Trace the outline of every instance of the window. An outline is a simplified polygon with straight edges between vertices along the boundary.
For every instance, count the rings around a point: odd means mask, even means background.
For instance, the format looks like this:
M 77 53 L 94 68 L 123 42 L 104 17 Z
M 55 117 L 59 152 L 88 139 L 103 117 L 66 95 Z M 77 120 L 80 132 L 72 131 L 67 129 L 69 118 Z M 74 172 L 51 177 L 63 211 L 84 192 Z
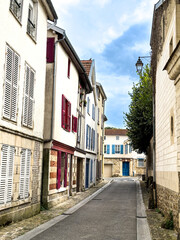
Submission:
M 123 145 L 112 145 L 112 154 L 123 154 Z
M 14 121 L 16 121 L 17 117 L 17 98 L 18 86 L 19 74 L 20 58 L 8 45 L 6 48 L 6 53 L 5 72 L 5 84 L 4 95 L 4 99 L 3 116 L 8 119 Z
M 78 119 L 78 127 L 77 138 L 77 142 L 80 142 L 81 138 L 81 117 L 79 114 Z
M 11 11 L 18 21 L 21 21 L 22 11 L 22 6 L 23 0 L 11 0 L 10 3 L 10 9 Z
M 96 89 L 98 100 L 100 100 L 100 91 L 98 87 L 96 87 Z
M 106 136 L 104 136 L 104 140 L 106 140 Z
M 89 125 L 86 125 L 86 148 L 89 149 L 91 148 L 91 129 Z
M 115 152 L 116 154 L 120 154 L 121 152 L 120 145 L 115 145 Z
M 90 100 L 88 96 L 87 99 L 87 113 L 90 114 Z
M 62 187 L 67 187 L 67 162 L 68 154 L 60 151 L 58 151 L 57 160 L 57 189 L 60 189 Z
M 92 119 L 95 120 L 95 106 L 96 105 L 92 104 Z
M 116 140 L 119 140 L 119 136 L 116 136 Z
M 138 159 L 138 167 L 144 167 L 144 159 Z
M 34 95 L 34 89 L 35 73 L 33 69 L 29 66 L 26 64 L 25 82 L 24 98 L 23 115 L 23 125 L 32 128 L 33 126 L 33 113 Z
M 104 123 L 104 114 L 102 114 L 101 117 L 101 129 L 103 129 Z
M 126 143 L 125 148 L 125 154 L 128 154 L 128 145 Z
M 108 153 L 107 152 L 107 145 L 104 145 L 104 154 Z
M 100 122 L 100 109 L 98 107 L 98 126 Z
M 99 152 L 99 134 L 97 132 L 97 155 Z
M 14 161 L 15 151 L 15 147 L 7 145 L 2 145 L 1 161 L 0 166 L 0 204 L 5 204 L 12 201 L 13 179 L 13 173 Z
M 54 61 L 54 50 L 55 38 L 47 38 L 47 42 L 46 57 L 47 63 L 53 63 Z
M 20 199 L 24 199 L 29 197 L 29 188 L 30 172 L 31 153 L 31 150 L 27 149 L 22 149 L 21 153 L 21 157 L 20 172 L 20 178 L 19 195 Z
M 77 118 L 73 116 L 72 117 L 72 130 L 73 132 L 77 132 Z
M 27 28 L 27 32 L 34 40 L 36 37 L 36 33 L 37 29 L 36 24 L 37 26 L 37 2 L 35 2 L 31 0 L 29 5 L 28 12 L 28 19 Z
M 62 128 L 63 128 L 68 131 L 70 132 L 71 118 L 71 103 L 66 99 L 64 95 L 62 95 L 62 115 L 61 124 Z
M 133 146 L 129 145 L 129 153 L 132 153 L 132 147 Z
M 70 78 L 70 73 L 71 61 L 69 57 L 68 59 L 68 66 L 67 73 L 67 77 Z

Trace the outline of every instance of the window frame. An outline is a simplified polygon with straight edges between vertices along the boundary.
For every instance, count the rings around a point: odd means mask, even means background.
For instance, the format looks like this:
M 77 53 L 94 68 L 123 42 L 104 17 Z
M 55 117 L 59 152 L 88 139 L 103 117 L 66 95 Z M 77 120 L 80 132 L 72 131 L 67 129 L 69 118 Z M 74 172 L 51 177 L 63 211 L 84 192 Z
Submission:
M 19 2 L 16 0 L 12 0 L 10 1 L 10 5 L 9 9 L 10 11 L 19 23 L 21 23 L 22 17 L 23 0 L 19 0 L 21 1 Z M 19 16 L 20 15 L 19 17 L 17 12 L 16 12 L 19 7 L 19 14 L 20 12 Z M 14 4 L 16 5 L 13 5 Z
M 145 159 L 140 159 L 139 157 L 137 166 L 140 168 L 141 168 L 145 167 L 144 160 Z M 144 164 L 143 165 L 139 164 L 140 162 Z

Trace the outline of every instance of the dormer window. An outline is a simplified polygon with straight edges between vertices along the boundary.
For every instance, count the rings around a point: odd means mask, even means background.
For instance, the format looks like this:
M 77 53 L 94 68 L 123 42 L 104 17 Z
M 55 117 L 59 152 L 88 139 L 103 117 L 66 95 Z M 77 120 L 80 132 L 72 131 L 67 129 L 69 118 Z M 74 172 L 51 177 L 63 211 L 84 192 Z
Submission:
M 29 5 L 28 12 L 28 18 L 27 29 L 27 33 L 34 39 L 36 39 L 36 34 L 37 26 L 36 28 L 37 24 L 36 25 L 37 21 L 37 2 L 31 1 Z
M 19 22 L 20 20 L 21 22 L 22 10 L 22 6 L 23 0 L 11 0 L 10 3 L 10 10 Z

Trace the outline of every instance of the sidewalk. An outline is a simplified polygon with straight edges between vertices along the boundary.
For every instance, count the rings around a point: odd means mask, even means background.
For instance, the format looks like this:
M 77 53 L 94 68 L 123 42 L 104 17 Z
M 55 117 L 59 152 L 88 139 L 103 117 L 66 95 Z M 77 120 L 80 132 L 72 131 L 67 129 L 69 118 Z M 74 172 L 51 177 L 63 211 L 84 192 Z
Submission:
M 148 209 L 148 193 L 144 182 L 141 182 L 141 186 L 143 198 L 146 210 L 147 218 L 151 234 L 152 240 L 177 240 L 177 234 L 175 231 L 162 228 L 161 229 L 161 224 L 164 219 L 164 217 L 154 209 L 152 210 Z
M 68 200 L 61 204 L 56 207 L 49 210 L 44 210 L 40 212 L 41 213 L 37 215 L 28 219 L 23 220 L 19 222 L 10 224 L 10 225 L 4 227 L 0 227 L 0 240 L 9 240 L 14 239 L 21 235 L 22 235 L 31 230 L 48 221 L 60 215 L 86 198 L 87 198 L 97 191 L 109 182 L 110 181 L 106 180 L 102 182 L 84 192 L 77 193 L 76 195 L 72 197 Z

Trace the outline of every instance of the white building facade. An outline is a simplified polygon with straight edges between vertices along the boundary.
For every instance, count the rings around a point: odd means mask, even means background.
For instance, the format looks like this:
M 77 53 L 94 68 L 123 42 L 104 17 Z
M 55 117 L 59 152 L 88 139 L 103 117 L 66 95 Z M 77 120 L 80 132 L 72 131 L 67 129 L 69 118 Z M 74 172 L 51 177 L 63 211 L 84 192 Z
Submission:
M 34 215 L 40 211 L 41 180 L 43 139 L 44 97 L 45 83 L 46 61 L 46 47 L 47 25 L 47 20 L 56 21 L 57 17 L 51 1 L 10 0 L 12 1 L 1 1 L 0 6 L 1 17 L 3 20 L 0 27 L 1 32 L 0 45 L 1 58 L 0 59 L 0 107 L 1 111 L 0 124 L 0 147 L 1 151 L 0 166 L 0 212 L 3 211 L 0 215 L 0 224 L 4 224 L 7 222 L 16 221 Z

